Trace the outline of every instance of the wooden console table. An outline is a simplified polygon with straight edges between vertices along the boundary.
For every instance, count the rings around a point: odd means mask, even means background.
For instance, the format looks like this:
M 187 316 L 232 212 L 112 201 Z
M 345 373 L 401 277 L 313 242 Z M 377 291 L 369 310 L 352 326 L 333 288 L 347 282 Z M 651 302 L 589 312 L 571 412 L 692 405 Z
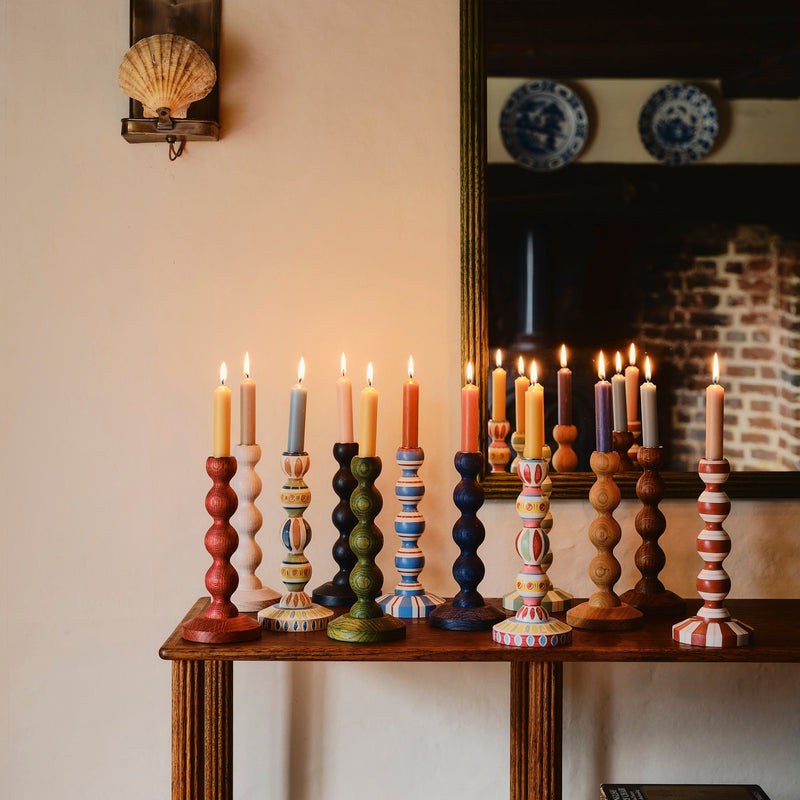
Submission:
M 373 645 L 339 643 L 328 638 L 325 632 L 291 634 L 263 631 L 260 641 L 226 645 L 195 644 L 181 639 L 179 624 L 158 652 L 162 658 L 172 662 L 172 800 L 233 800 L 232 686 L 234 661 L 314 661 L 509 662 L 511 677 L 510 713 L 511 743 L 511 800 L 561 800 L 561 745 L 562 671 L 564 662 L 702 662 L 731 663 L 800 662 L 800 600 L 730 600 L 725 603 L 735 617 L 755 627 L 754 645 L 731 649 L 697 648 L 672 642 L 670 633 L 673 620 L 648 619 L 641 630 L 628 632 L 595 632 L 574 630 L 572 646 L 546 649 L 512 648 L 495 644 L 488 632 L 456 632 L 437 629 L 422 621 L 409 621 L 406 640 Z M 185 616 L 186 620 L 201 612 L 210 600 L 202 597 Z M 691 614 L 700 606 L 699 601 L 688 601 Z

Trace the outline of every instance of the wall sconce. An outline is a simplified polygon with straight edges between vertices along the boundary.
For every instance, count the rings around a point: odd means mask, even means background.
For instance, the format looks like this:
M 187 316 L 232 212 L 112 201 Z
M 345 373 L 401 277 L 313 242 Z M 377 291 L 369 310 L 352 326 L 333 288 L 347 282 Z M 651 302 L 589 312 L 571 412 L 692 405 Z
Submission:
M 122 136 L 130 143 L 168 142 L 170 161 L 181 155 L 186 141 L 217 141 L 219 137 L 219 113 L 218 72 L 220 16 L 220 0 L 131 0 L 131 47 L 125 55 L 119 69 L 119 87 L 131 98 L 128 118 L 122 119 Z

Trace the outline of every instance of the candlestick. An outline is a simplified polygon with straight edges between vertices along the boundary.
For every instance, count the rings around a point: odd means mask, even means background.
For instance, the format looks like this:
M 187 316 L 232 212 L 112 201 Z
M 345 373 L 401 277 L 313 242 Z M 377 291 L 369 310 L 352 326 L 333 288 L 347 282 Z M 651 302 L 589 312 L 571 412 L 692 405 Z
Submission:
M 214 521 L 205 536 L 205 547 L 214 560 L 205 577 L 205 585 L 211 596 L 211 602 L 204 612 L 182 625 L 182 638 L 191 641 L 209 643 L 225 643 L 257 640 L 260 636 L 260 627 L 255 621 L 245 615 L 241 615 L 230 599 L 238 584 L 238 575 L 229 560 L 238 545 L 238 536 L 229 521 L 238 504 L 237 497 L 230 485 L 230 481 L 236 471 L 236 459 L 232 457 L 211 457 L 206 460 L 206 470 L 213 484 L 205 499 L 205 508 Z
M 473 382 L 473 370 L 472 361 L 467 364 L 467 382 L 462 389 L 461 398 L 461 451 L 466 452 L 478 452 L 478 431 L 479 422 L 478 407 L 479 394 L 477 386 Z
M 261 447 L 255 444 L 234 446 L 234 454 L 239 468 L 231 481 L 231 486 L 238 497 L 238 506 L 231 519 L 231 524 L 239 535 L 239 545 L 236 551 L 231 557 L 231 562 L 236 569 L 239 577 L 238 586 L 231 599 L 239 610 L 247 612 L 258 611 L 272 604 L 280 598 L 280 593 L 264 585 L 255 573 L 262 560 L 262 552 L 255 538 L 262 525 L 263 517 L 255 502 L 262 489 L 262 481 L 254 469 L 261 457 Z
M 373 377 L 373 371 L 372 362 L 369 362 L 367 370 L 367 386 L 361 391 L 359 433 L 359 456 L 367 458 L 375 456 L 376 450 L 377 424 L 378 392 L 372 385 Z
M 684 614 L 686 607 L 685 601 L 672 592 L 667 590 L 658 578 L 666 563 L 666 557 L 658 542 L 666 527 L 666 520 L 658 505 L 664 494 L 664 483 L 658 471 L 662 457 L 662 448 L 641 447 L 638 452 L 639 463 L 643 471 L 636 484 L 636 495 L 643 504 L 635 519 L 635 526 L 643 541 L 635 555 L 635 563 L 642 576 L 633 588 L 621 595 L 620 599 L 642 611 L 645 616 Z
M 243 371 L 244 376 L 240 384 L 240 445 L 254 445 L 256 434 L 256 388 L 254 380 L 250 376 L 250 369 L 249 352 L 245 353 Z
M 354 442 L 353 425 L 352 390 L 352 384 L 346 373 L 346 362 L 345 353 L 341 354 L 341 375 L 336 384 L 338 418 L 339 436 L 339 442 L 346 443 Z
M 649 356 L 645 360 L 645 381 L 640 388 L 642 419 L 642 447 L 654 448 L 659 446 L 659 440 L 657 406 L 657 394 L 656 387 L 652 380 Z
M 325 629 L 334 612 L 314 603 L 304 590 L 312 574 L 312 569 L 304 552 L 312 536 L 311 527 L 302 514 L 311 502 L 311 492 L 303 479 L 310 466 L 309 454 L 305 452 L 284 452 L 281 457 L 281 467 L 287 478 L 280 491 L 280 502 L 288 516 L 281 529 L 281 539 L 288 552 L 281 563 L 280 576 L 286 590 L 277 603 L 260 611 L 257 616 L 263 627 L 272 630 L 292 633 L 313 631 Z
M 396 454 L 397 463 L 401 470 L 401 476 L 395 484 L 395 494 L 402 507 L 394 521 L 394 528 L 402 543 L 395 555 L 395 566 L 400 576 L 400 582 L 393 591 L 378 598 L 377 602 L 386 613 L 399 618 L 426 618 L 434 607 L 445 602 L 437 595 L 426 593 L 418 578 L 426 562 L 418 541 L 425 529 L 425 520 L 417 508 L 425 493 L 424 483 L 417 473 L 424 460 L 423 448 L 409 448 L 401 447 Z
M 611 380 L 612 392 L 613 430 L 623 432 L 628 431 L 627 424 L 626 385 L 625 377 L 622 373 L 622 367 L 621 354 L 617 350 L 616 357 L 616 371 Z
M 339 501 L 332 511 L 331 518 L 334 526 L 338 532 L 338 537 L 332 548 L 332 555 L 339 568 L 332 580 L 316 588 L 312 594 L 312 601 L 327 607 L 349 606 L 357 599 L 349 584 L 351 571 L 357 560 L 349 545 L 349 536 L 358 521 L 350 507 L 350 497 L 358 484 L 350 469 L 351 461 L 358 453 L 358 444 L 354 442 L 341 442 L 333 445 L 333 455 L 339 466 L 332 480 L 332 485 Z
M 506 370 L 502 368 L 502 355 L 499 349 L 496 352 L 496 367 L 492 373 L 492 418 L 498 422 L 506 420 Z
M 613 479 L 613 474 L 619 470 L 619 455 L 615 452 L 604 453 L 596 451 L 590 456 L 590 465 L 596 476 L 596 481 L 590 491 L 589 501 L 598 514 L 589 526 L 589 538 L 597 552 L 589 567 L 589 576 L 597 588 L 589 600 L 567 611 L 567 622 L 574 627 L 595 630 L 627 630 L 638 627 L 642 624 L 643 617 L 642 612 L 621 601 L 612 589 L 621 576 L 621 566 L 613 554 L 614 547 L 619 543 L 621 536 L 620 526 L 613 517 L 613 512 L 620 502 L 620 491 Z
M 304 359 L 301 357 L 298 368 L 298 382 L 292 388 L 290 394 L 290 407 L 288 437 L 287 452 L 294 453 L 304 452 L 304 442 L 307 400 L 307 389 L 302 385 L 305 369 Z
M 538 376 L 536 362 L 532 361 L 532 371 L 531 384 L 526 392 L 525 403 L 526 428 L 524 454 L 524 459 L 539 459 L 545 442 L 544 435 L 544 404 L 543 387 L 538 381 Z
M 419 391 L 419 385 L 413 378 L 414 373 L 413 358 L 409 355 L 408 370 L 409 379 L 403 383 L 402 406 L 402 429 L 401 446 L 405 448 L 418 448 Z
M 522 601 L 515 617 L 500 622 L 493 626 L 493 640 L 500 644 L 522 647 L 544 647 L 570 644 L 571 640 L 571 626 L 551 618 L 541 602 L 549 587 L 549 581 L 541 565 L 549 551 L 549 539 L 541 524 L 549 508 L 549 500 L 542 495 L 541 484 L 547 476 L 548 468 L 546 459 L 520 459 L 519 474 L 523 484 L 523 489 L 517 500 L 516 508 L 524 526 L 516 537 L 515 546 L 524 563 L 516 579 L 516 589 Z
M 454 599 L 436 607 L 431 612 L 429 619 L 432 626 L 452 630 L 487 630 L 506 617 L 504 612 L 494 606 L 485 603 L 484 599 L 477 589 L 485 573 L 485 568 L 476 551 L 485 538 L 485 529 L 476 514 L 484 502 L 484 491 L 477 478 L 483 464 L 483 455 L 479 452 L 458 452 L 455 456 L 455 466 L 461 477 L 453 492 L 454 503 L 462 513 L 453 528 L 453 539 L 460 549 L 460 554 L 454 563 L 452 573 L 460 588 Z
M 511 434 L 511 448 L 515 451 L 515 456 L 511 463 L 509 470 L 511 474 L 516 474 L 518 463 L 524 452 L 525 438 L 524 434 L 517 431 Z
M 612 433 L 612 448 L 620 455 L 620 464 L 619 471 L 624 472 L 634 470 L 634 465 L 629 456 L 629 451 L 633 443 L 633 434 L 629 431 L 620 431 L 614 430 Z
M 559 424 L 554 426 L 553 431 L 553 436 L 558 446 L 552 460 L 552 464 L 556 471 L 562 473 L 571 472 L 576 469 L 578 461 L 578 457 L 572 446 L 573 443 L 577 438 L 578 433 L 576 425 L 563 425 Z
M 697 539 L 697 551 L 703 562 L 703 568 L 698 575 L 696 583 L 698 592 L 704 603 L 696 615 L 674 625 L 672 629 L 672 639 L 683 644 L 710 647 L 737 647 L 749 644 L 752 627 L 732 618 L 723 604 L 730 590 L 731 580 L 721 564 L 731 551 L 731 540 L 722 525 L 730 512 L 730 501 L 722 486 L 730 474 L 730 465 L 726 459 L 711 460 L 702 458 L 699 463 L 698 472 L 705 486 L 697 502 L 699 515 L 705 524 Z
M 383 535 L 374 522 L 382 507 L 382 498 L 374 484 L 381 471 L 381 458 L 357 456 L 351 462 L 351 472 L 359 483 L 351 498 L 351 508 L 358 521 L 350 536 L 350 547 L 358 560 L 351 573 L 350 584 L 357 598 L 350 611 L 336 618 L 328 627 L 327 635 L 334 640 L 357 643 L 367 643 L 391 641 L 404 638 L 406 634 L 405 624 L 399 620 L 385 614 L 375 600 L 381 590 L 382 573 L 375 563 L 375 558 L 382 548 Z
M 611 399 L 611 384 L 606 379 L 604 357 L 601 350 L 599 357 L 598 375 L 600 379 L 595 385 L 595 410 L 596 432 L 596 452 L 607 453 L 612 451 Z
M 713 361 L 712 382 L 706 389 L 706 460 L 721 460 L 723 456 L 724 399 L 724 389 L 719 383 L 719 366 L 718 357 L 715 352 Z
M 629 352 L 629 363 L 625 370 L 626 403 L 628 420 L 628 430 L 633 434 L 634 440 L 628 452 L 629 457 L 634 465 L 638 465 L 637 454 L 639 447 L 638 440 L 641 434 L 641 424 L 638 418 L 639 380 L 640 375 L 638 366 L 636 364 L 636 347 L 632 342 Z
M 490 440 L 488 448 L 488 459 L 492 473 L 505 473 L 507 465 L 510 459 L 511 451 L 506 441 L 506 437 L 510 434 L 510 424 L 507 420 L 499 421 L 493 419 L 488 421 L 488 433 Z
M 231 391 L 225 384 L 227 377 L 227 369 L 224 360 L 220 367 L 220 385 L 214 390 L 213 419 L 213 439 L 212 456 L 218 458 L 225 458 L 230 456 L 230 430 L 231 408 Z
M 572 372 L 567 366 L 567 358 L 566 347 L 562 343 L 561 354 L 561 367 L 558 371 L 557 376 L 558 424 L 564 426 L 568 426 L 572 425 Z

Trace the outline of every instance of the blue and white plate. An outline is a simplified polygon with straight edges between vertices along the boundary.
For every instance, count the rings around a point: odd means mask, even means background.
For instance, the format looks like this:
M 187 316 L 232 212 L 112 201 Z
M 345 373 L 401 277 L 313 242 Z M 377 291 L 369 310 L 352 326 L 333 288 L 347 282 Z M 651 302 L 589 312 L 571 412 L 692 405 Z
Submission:
M 639 134 L 642 142 L 649 153 L 658 160 L 673 165 L 684 165 L 702 158 L 711 150 L 718 132 L 718 113 L 710 98 L 697 87 L 686 84 L 668 84 L 652 94 L 643 107 L 639 119 Z
M 510 95 L 503 108 L 500 118 L 500 129 L 504 146 L 508 152 L 519 164 L 536 171 L 550 171 L 564 166 L 576 158 L 586 141 L 588 129 L 587 115 L 583 103 L 567 86 L 552 80 L 534 80 L 518 88 Z

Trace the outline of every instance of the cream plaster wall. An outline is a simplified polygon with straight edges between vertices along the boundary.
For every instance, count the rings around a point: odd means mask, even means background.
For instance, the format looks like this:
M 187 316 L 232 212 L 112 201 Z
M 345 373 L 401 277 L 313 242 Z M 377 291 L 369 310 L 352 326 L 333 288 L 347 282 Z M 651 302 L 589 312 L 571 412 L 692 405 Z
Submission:
M 458 25 L 457 1 L 239 0 L 225 4 L 222 75 L 222 142 L 189 145 L 181 161 L 169 164 L 165 146 L 128 145 L 117 132 L 128 105 L 116 86 L 116 70 L 127 41 L 127 2 L 11 3 L 0 0 L 1 177 L 2 469 L 0 796 L 2 800 L 168 798 L 170 666 L 157 658 L 157 648 L 194 599 L 204 593 L 207 476 L 202 468 L 210 447 L 211 397 L 220 360 L 235 366 L 248 348 L 259 385 L 259 439 L 263 447 L 263 579 L 275 586 L 280 558 L 277 456 L 284 444 L 289 389 L 301 353 L 308 363 L 312 558 L 315 584 L 333 574 L 330 527 L 334 384 L 340 351 L 347 351 L 356 381 L 371 358 L 381 396 L 379 447 L 385 462 L 382 568 L 392 584 L 393 451 L 399 436 L 400 384 L 409 352 L 414 354 L 422 389 L 421 440 L 425 448 L 427 586 L 452 594 L 453 453 L 458 445 L 459 324 Z M 504 798 L 508 791 L 508 670 L 502 665 L 239 664 L 236 668 L 236 797 L 276 800 L 359 800 L 369 798 Z M 758 780 L 775 800 L 797 797 L 798 675 L 794 667 L 585 666 L 566 668 L 565 799 L 592 800 L 601 780 Z M 797 596 L 796 501 L 737 503 L 728 525 L 736 546 L 729 563 L 737 595 Z M 588 592 L 588 504 L 556 501 L 556 579 L 579 594 Z M 511 502 L 486 505 L 485 595 L 505 591 L 517 568 L 510 541 L 517 524 Z M 692 501 L 668 503 L 668 583 L 690 595 L 699 564 L 692 548 L 698 524 Z M 633 503 L 622 506 L 624 585 L 631 583 Z

